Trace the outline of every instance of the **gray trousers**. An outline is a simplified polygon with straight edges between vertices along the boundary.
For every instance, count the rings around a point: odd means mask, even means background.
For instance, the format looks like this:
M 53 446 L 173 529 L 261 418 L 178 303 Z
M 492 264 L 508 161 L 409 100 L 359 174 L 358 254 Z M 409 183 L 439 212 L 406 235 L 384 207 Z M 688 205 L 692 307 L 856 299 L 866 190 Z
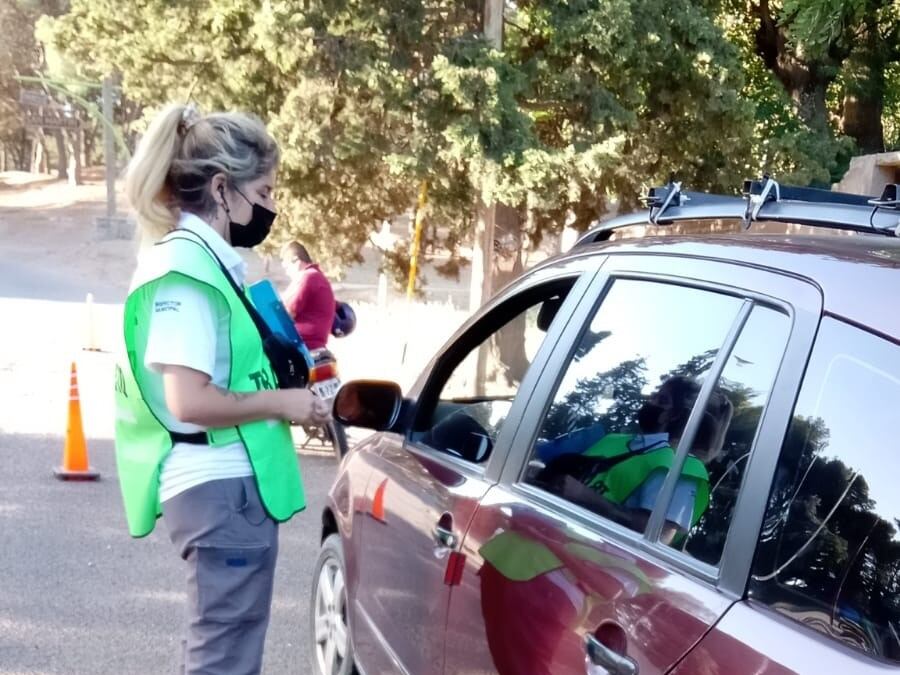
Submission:
M 278 525 L 264 511 L 253 476 L 212 481 L 190 488 L 163 503 L 163 516 L 172 541 L 187 564 L 187 634 L 184 640 L 180 672 L 189 675 L 250 675 L 260 673 L 266 632 L 268 626 L 278 545 Z

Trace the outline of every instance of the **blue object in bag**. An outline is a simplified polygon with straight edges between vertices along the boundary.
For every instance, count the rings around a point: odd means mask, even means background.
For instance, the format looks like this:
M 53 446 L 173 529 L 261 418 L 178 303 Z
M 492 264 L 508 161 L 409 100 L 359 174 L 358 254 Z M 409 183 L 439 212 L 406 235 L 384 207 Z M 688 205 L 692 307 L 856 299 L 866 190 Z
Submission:
M 309 368 L 313 369 L 314 363 L 313 358 L 299 334 L 285 307 L 271 282 L 266 278 L 249 286 L 250 296 L 254 306 L 272 331 L 282 336 L 295 345 L 303 356 Z
M 588 426 L 577 429 L 550 440 L 539 440 L 536 444 L 535 450 L 538 457 L 545 464 L 564 454 L 582 454 L 606 435 L 605 429 L 602 423 L 597 422 Z

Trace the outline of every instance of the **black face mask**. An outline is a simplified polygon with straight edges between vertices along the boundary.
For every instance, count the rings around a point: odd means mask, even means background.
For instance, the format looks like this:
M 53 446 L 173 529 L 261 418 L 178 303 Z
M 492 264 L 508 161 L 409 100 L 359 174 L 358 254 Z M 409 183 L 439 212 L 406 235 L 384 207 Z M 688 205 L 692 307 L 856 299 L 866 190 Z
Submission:
M 230 210 L 226 207 L 226 212 L 229 217 L 229 237 L 232 245 L 238 247 L 251 248 L 258 245 L 266 239 L 270 232 L 276 213 L 257 203 L 252 202 L 240 191 L 236 190 L 252 207 L 252 214 L 250 220 L 245 224 L 236 223 L 230 220 Z
M 660 427 L 660 419 L 664 412 L 664 410 L 661 406 L 647 402 L 638 410 L 638 422 L 640 429 L 643 433 L 657 433 L 663 431 Z

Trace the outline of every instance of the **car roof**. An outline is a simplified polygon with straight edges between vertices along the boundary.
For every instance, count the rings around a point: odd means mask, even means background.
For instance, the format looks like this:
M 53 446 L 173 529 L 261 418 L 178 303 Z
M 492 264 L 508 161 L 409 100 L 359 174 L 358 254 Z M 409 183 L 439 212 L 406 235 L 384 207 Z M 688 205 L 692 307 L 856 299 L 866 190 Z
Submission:
M 640 254 L 682 256 L 737 263 L 804 278 L 817 285 L 822 291 L 825 311 L 900 343 L 900 314 L 896 292 L 900 285 L 900 239 L 875 235 L 850 233 L 842 235 L 779 235 L 746 233 L 726 235 L 671 235 L 624 239 L 600 243 L 585 243 L 572 250 L 566 257 L 588 254 L 625 255 Z

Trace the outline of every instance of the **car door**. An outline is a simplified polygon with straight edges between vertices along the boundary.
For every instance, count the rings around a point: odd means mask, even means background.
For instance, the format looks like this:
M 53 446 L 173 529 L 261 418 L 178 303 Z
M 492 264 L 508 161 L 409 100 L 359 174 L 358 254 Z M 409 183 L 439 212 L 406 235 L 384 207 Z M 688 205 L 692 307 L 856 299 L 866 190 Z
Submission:
M 372 470 L 366 495 L 367 513 L 361 522 L 360 581 L 351 618 L 357 660 L 366 673 L 441 673 L 443 668 L 443 637 L 450 586 L 462 537 L 479 501 L 498 477 L 514 427 L 506 423 L 520 416 L 535 383 L 544 343 L 557 340 L 562 327 L 553 317 L 558 313 L 563 323 L 588 286 L 601 260 L 595 257 L 539 269 L 502 294 L 452 338 L 410 393 L 412 420 L 407 434 L 382 434 L 371 454 Z
M 751 672 L 766 675 L 786 673 L 851 673 L 862 675 L 900 670 L 900 541 L 898 537 L 900 498 L 897 487 L 900 470 L 893 459 L 895 414 L 900 404 L 900 344 L 833 316 L 826 316 L 821 323 L 787 434 L 783 435 L 774 478 L 765 486 L 768 503 L 744 602 L 737 603 L 676 669 L 681 675 L 699 672 Z
M 784 427 L 821 310 L 821 294 L 811 284 L 755 269 L 717 262 L 655 256 L 611 256 L 582 303 L 591 305 L 584 325 L 569 325 L 543 372 L 512 445 L 498 484 L 485 495 L 469 526 L 460 554 L 466 557 L 462 575 L 450 598 L 444 672 L 464 674 L 665 673 L 720 619 L 743 590 L 764 505 L 764 496 L 748 499 L 745 481 L 755 466 L 772 458 L 759 429 Z M 634 453 L 671 452 L 672 466 L 648 473 L 647 480 L 617 504 L 607 491 L 602 504 L 572 500 L 571 481 L 583 481 L 583 475 L 553 474 L 558 458 L 621 441 Z M 653 407 L 666 409 L 665 431 L 650 429 Z M 680 399 L 678 405 L 659 403 L 667 396 Z M 683 392 L 674 397 L 674 381 Z

